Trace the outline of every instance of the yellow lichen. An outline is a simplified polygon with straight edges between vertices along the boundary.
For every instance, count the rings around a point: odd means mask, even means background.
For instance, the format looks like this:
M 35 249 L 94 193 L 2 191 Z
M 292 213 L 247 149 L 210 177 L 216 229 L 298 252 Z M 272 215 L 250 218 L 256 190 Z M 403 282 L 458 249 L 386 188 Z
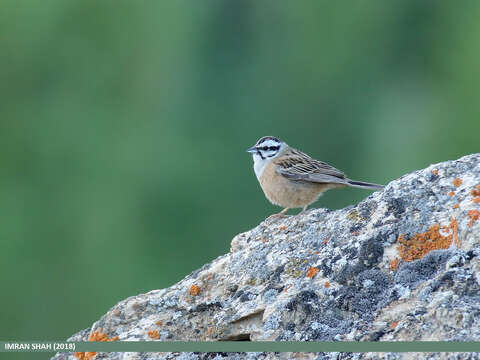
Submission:
M 366 219 L 364 217 L 360 216 L 356 210 L 353 210 L 347 214 L 347 218 L 353 221 L 357 222 L 361 221 L 365 221 Z

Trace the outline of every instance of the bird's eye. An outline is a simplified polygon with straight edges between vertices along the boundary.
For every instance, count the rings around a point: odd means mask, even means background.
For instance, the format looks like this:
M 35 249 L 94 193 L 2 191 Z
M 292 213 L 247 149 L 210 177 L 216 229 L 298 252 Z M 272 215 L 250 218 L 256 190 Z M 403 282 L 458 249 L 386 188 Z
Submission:
M 272 146 L 268 149 L 272 151 L 276 150 L 276 147 L 275 146 Z
M 266 151 L 266 150 L 270 149 L 266 146 L 265 146 L 261 148 L 263 149 L 262 150 Z

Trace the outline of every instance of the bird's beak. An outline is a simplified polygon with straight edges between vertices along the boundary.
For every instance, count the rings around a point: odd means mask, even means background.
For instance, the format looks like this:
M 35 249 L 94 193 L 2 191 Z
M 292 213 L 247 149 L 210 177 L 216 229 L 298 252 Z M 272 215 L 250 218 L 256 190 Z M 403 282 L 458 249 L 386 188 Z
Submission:
M 255 146 L 253 146 L 249 148 L 246 150 L 246 152 L 253 153 L 257 152 L 257 150 Z

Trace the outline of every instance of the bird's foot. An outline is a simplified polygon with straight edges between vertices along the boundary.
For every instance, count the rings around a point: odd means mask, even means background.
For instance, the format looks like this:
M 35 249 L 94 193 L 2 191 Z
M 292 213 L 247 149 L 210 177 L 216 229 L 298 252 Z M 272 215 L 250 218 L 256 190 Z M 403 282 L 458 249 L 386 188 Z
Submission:
M 279 214 L 274 214 L 269 216 L 269 217 L 266 218 L 266 221 L 277 219 L 287 218 L 291 216 L 291 215 L 282 214 L 278 213 Z

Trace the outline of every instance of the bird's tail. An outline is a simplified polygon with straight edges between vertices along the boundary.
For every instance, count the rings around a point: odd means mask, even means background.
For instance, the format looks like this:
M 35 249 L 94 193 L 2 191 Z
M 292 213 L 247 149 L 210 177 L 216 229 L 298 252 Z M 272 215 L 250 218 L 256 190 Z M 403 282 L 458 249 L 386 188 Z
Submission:
M 350 186 L 358 188 L 374 190 L 382 190 L 384 187 L 384 185 L 382 185 L 371 183 L 359 181 L 356 181 L 348 179 L 347 181 Z

